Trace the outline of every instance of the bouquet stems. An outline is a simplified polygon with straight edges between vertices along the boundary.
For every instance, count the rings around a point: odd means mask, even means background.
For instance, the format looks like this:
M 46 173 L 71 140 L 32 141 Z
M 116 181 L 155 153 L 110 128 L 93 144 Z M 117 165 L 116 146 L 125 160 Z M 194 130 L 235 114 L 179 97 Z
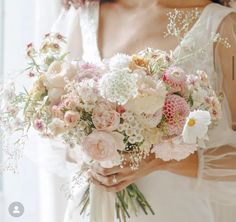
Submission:
M 116 198 L 115 205 L 116 215 L 117 219 L 121 222 L 126 222 L 127 218 L 131 218 L 131 213 L 134 213 L 136 217 L 138 213 L 139 208 L 140 210 L 140 207 L 147 216 L 150 212 L 153 216 L 155 213 L 151 206 L 136 184 L 131 184 L 123 190 L 121 191 L 116 193 Z M 81 207 L 81 211 L 80 213 L 81 215 L 86 212 L 86 210 L 89 204 L 89 197 L 90 185 L 88 185 L 88 186 L 79 205 L 80 209 Z

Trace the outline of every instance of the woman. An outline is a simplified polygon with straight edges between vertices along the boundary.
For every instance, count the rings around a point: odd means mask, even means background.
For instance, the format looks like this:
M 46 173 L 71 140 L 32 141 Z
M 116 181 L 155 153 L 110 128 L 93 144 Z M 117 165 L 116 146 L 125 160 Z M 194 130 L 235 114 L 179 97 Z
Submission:
M 100 3 L 96 1 L 82 5 L 86 1 L 70 0 L 64 0 L 64 4 L 68 8 L 73 5 L 80 10 L 72 8 L 62 14 L 53 29 L 64 33 L 68 39 L 68 49 L 71 53 L 71 59 L 79 56 L 89 62 L 99 62 L 103 58 L 108 58 L 119 52 L 131 54 L 139 51 L 147 46 L 164 50 L 173 50 L 175 54 L 180 52 L 180 47 L 175 37 L 163 38 L 168 22 L 167 12 L 172 11 L 176 8 L 187 12 L 197 7 L 201 11 L 201 15 L 183 39 L 182 44 L 186 50 L 181 50 L 182 55 L 186 54 L 189 46 L 199 48 L 207 44 L 213 33 L 219 32 L 232 46 L 228 49 L 220 42 L 208 44 L 205 55 L 196 55 L 189 61 L 181 66 L 188 72 L 193 72 L 199 67 L 208 73 L 212 85 L 218 94 L 224 91 L 225 97 L 223 103 L 223 118 L 219 125 L 209 133 L 210 138 L 206 150 L 202 150 L 179 162 L 174 161 L 164 162 L 151 156 L 142 162 L 140 168 L 136 171 L 131 171 L 128 167 L 123 169 L 116 167 L 109 169 L 104 169 L 98 166 L 93 166 L 90 172 L 93 183 L 99 188 L 108 192 L 116 192 L 135 182 L 143 192 L 156 212 L 155 216 L 138 215 L 138 217 L 133 216 L 129 221 L 141 222 L 146 221 L 152 222 L 156 221 L 171 222 L 214 222 L 216 219 L 210 203 L 215 201 L 221 204 L 227 204 L 236 205 L 236 134 L 235 130 L 236 116 L 236 105 L 234 97 L 236 86 L 236 81 L 232 70 L 234 58 L 236 54 L 236 14 L 231 9 L 212 2 L 208 0 L 175 0 L 128 0 L 104 1 Z M 88 217 L 81 217 L 77 206 L 82 195 L 79 191 L 76 200 L 70 201 L 67 213 L 64 222 L 92 221 Z M 113 215 L 109 216 L 111 212 L 106 212 L 102 219 L 98 219 L 99 222 L 114 221 Z M 116 185 L 111 182 L 115 175 L 118 182 Z M 103 206 L 100 201 L 99 209 L 94 209 L 101 211 Z

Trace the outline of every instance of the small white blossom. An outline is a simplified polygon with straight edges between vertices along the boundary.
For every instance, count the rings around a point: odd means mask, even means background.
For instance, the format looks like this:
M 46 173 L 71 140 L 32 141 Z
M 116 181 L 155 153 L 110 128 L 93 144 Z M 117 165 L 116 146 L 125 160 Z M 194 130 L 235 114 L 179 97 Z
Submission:
M 122 70 L 117 70 L 113 71 L 110 73 L 103 76 L 99 82 L 99 87 L 102 98 L 103 97 L 109 101 L 112 102 L 117 103 L 120 105 L 124 105 L 130 99 L 135 97 L 138 93 L 137 84 L 138 78 L 138 74 L 136 73 L 130 73 L 128 69 L 124 69 Z

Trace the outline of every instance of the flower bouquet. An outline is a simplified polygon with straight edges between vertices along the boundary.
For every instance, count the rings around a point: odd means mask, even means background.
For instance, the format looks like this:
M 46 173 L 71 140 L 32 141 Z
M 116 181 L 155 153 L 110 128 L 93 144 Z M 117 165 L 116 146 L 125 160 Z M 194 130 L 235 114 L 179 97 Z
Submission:
M 64 37 L 56 33 L 50 33 L 45 36 L 41 48 L 37 51 L 31 43 L 27 48 L 27 57 L 30 65 L 25 71 L 33 81 L 32 87 L 23 92 L 17 93 L 13 82 L 3 87 L 1 91 L 1 114 L 0 125 L 6 135 L 16 132 L 20 139 L 16 142 L 15 146 L 23 145 L 29 129 L 35 129 L 42 137 L 55 138 L 61 138 L 69 149 L 76 150 L 76 159 L 86 163 L 84 167 L 96 162 L 106 169 L 118 165 L 122 168 L 129 156 L 129 163 L 132 170 L 138 169 L 140 162 L 152 153 L 164 161 L 185 159 L 191 154 L 195 152 L 198 146 L 203 147 L 206 140 L 209 127 L 213 127 L 221 117 L 221 107 L 220 98 L 215 94 L 208 81 L 207 74 L 203 71 L 198 71 L 194 74 L 186 73 L 178 64 L 178 58 L 167 52 L 148 48 L 135 55 L 118 54 L 108 60 L 104 60 L 101 64 L 90 64 L 80 60 L 71 62 L 67 61 L 67 54 L 63 53 Z M 138 205 L 147 215 L 149 211 L 154 214 L 153 210 L 148 202 L 136 185 L 132 184 L 122 191 L 116 193 L 116 209 L 118 220 L 124 220 L 131 215 L 130 211 L 138 212 Z M 82 214 L 85 211 L 89 203 L 89 185 L 80 204 Z M 18 150 L 6 147 L 5 149 L 10 156 L 16 158 L 20 156 Z M 87 166 L 79 175 L 87 172 Z

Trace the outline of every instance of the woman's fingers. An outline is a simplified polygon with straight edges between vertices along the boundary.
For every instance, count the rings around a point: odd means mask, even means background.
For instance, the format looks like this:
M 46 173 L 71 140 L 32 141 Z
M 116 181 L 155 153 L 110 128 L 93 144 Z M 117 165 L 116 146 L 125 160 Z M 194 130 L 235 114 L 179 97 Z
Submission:
M 109 187 L 103 184 L 102 184 L 94 178 L 91 178 L 91 182 L 97 186 L 98 187 L 108 192 L 117 192 L 121 191 L 129 185 L 133 183 L 132 181 L 124 181 L 120 183 Z
M 93 171 L 89 171 L 88 173 L 89 175 L 100 183 L 104 185 L 109 187 L 117 184 L 123 181 L 124 179 L 123 177 L 118 174 L 109 176 L 103 176 Z
M 91 166 L 91 170 L 94 171 L 99 174 L 103 176 L 107 176 L 115 174 L 122 172 L 123 172 L 123 170 L 120 166 L 116 166 L 111 168 L 104 168 L 100 166 L 102 165 L 98 164 L 94 164 Z

